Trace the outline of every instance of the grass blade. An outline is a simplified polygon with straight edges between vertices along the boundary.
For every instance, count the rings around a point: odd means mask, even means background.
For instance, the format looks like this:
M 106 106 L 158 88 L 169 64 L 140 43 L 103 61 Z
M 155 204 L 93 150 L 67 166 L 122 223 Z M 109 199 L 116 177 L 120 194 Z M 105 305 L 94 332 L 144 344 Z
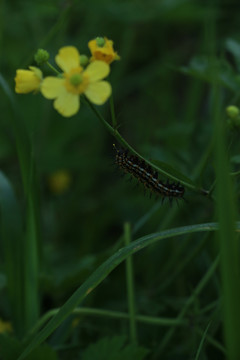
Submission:
M 192 233 L 199 232 L 214 231 L 218 230 L 218 223 L 208 223 L 204 224 L 192 225 L 163 231 L 159 233 L 151 234 L 134 241 L 129 245 L 119 250 L 109 258 L 100 266 L 96 269 L 92 275 L 80 286 L 60 309 L 59 311 L 39 333 L 30 340 L 24 351 L 21 355 L 18 360 L 24 359 L 33 349 L 44 341 L 66 318 L 79 304 L 84 298 L 106 278 L 109 274 L 114 269 L 128 257 L 128 256 L 137 252 L 158 241 L 176 236 Z M 237 229 L 240 229 L 240 223 L 236 223 Z
M 11 89 L 1 74 L 0 75 L 0 85 L 4 91 L 11 106 L 12 112 L 11 121 L 12 129 L 16 142 L 16 147 L 20 165 L 24 192 L 27 205 L 26 228 L 26 233 L 24 237 L 22 237 L 21 250 L 19 253 L 22 257 L 23 279 L 22 278 L 24 292 L 22 308 L 23 320 L 23 327 L 26 331 L 30 329 L 37 320 L 39 313 L 38 286 L 38 237 L 37 208 L 36 203 L 37 195 L 35 183 L 35 170 L 32 147 L 29 134 L 25 124 L 19 113 L 17 103 Z M 13 212 L 10 216 L 11 220 Z M 22 332 L 22 336 L 24 336 L 24 332 Z
M 199 360 L 200 354 L 201 354 L 201 350 L 202 350 L 205 339 L 210 325 L 210 323 L 209 323 L 206 328 L 200 342 L 196 355 L 194 360 Z
M 21 212 L 14 193 L 10 183 L 3 173 L 0 170 L 0 197 L 1 219 L 1 234 L 4 254 L 4 258 L 7 280 L 8 292 L 9 300 L 11 305 L 12 319 L 16 333 L 20 336 L 24 331 L 24 320 L 23 306 L 24 300 L 23 296 L 24 290 L 23 275 L 22 250 L 23 228 L 22 223 Z
M 220 258 L 222 282 L 222 289 L 223 309 L 225 338 L 228 355 L 228 360 L 240 359 L 240 343 L 239 339 L 240 329 L 240 285 L 239 281 L 240 269 L 239 240 L 234 230 L 236 214 L 234 199 L 233 186 L 230 177 L 230 169 L 227 156 L 225 137 L 225 130 L 224 123 L 219 110 L 220 97 L 218 89 L 215 89 L 215 135 L 216 143 L 215 147 L 216 169 L 216 177 L 217 181 L 216 188 L 217 196 L 216 211 L 219 221 L 219 232 L 216 237 L 218 245 L 220 249 Z

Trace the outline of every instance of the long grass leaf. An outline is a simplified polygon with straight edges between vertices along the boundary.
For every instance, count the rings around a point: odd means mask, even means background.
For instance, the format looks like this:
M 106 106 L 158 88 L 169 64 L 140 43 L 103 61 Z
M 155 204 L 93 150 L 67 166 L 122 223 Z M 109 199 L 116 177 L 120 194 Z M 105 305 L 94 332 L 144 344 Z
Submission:
M 12 315 L 12 321 L 16 332 L 19 336 L 23 332 L 24 316 L 23 309 L 24 297 L 23 299 L 24 288 L 23 275 L 22 248 L 23 230 L 21 213 L 20 208 L 11 185 L 9 181 L 4 174 L 0 170 L 0 197 L 1 219 L 1 237 L 4 254 L 4 261 L 6 270 L 8 294 L 10 302 Z
M 234 190 L 230 173 L 230 167 L 227 153 L 226 130 L 226 123 L 223 115 L 222 102 L 222 92 L 217 80 L 219 73 L 214 61 L 216 52 L 215 46 L 216 42 L 216 31 L 215 27 L 216 21 L 214 17 L 209 19 L 207 31 L 209 31 L 209 47 L 212 53 L 212 75 L 214 80 L 212 91 L 213 98 L 212 105 L 212 117 L 214 121 L 215 158 L 216 186 L 216 211 L 219 221 L 219 231 L 216 235 L 217 243 L 220 250 L 220 263 L 222 282 L 222 292 L 223 310 L 224 330 L 227 353 L 227 360 L 234 360 L 240 359 L 240 343 L 239 339 L 240 329 L 240 284 L 239 280 L 240 272 L 240 265 L 239 240 L 235 231 L 236 207 Z
M 2 75 L 0 73 L 0 85 L 4 91 L 10 103 L 12 111 L 11 122 L 13 132 L 16 142 L 16 148 L 20 165 L 24 192 L 27 205 L 26 228 L 26 236 L 22 238 L 21 250 L 23 269 L 24 292 L 22 309 L 24 328 L 27 330 L 37 321 L 39 312 L 38 289 L 38 234 L 36 197 L 35 174 L 35 170 L 32 147 L 28 131 L 22 118 L 19 114 L 17 103 L 13 93 Z
M 59 311 L 49 322 L 28 344 L 25 350 L 21 355 L 18 360 L 24 359 L 33 349 L 44 341 L 66 318 L 80 303 L 87 295 L 91 292 L 122 262 L 130 255 L 135 253 L 158 241 L 169 238 L 186 234 L 199 232 L 214 231 L 218 230 L 218 223 L 205 223 L 207 224 L 192 225 L 163 231 L 159 233 L 151 234 L 134 241 L 128 246 L 121 249 L 114 254 L 101 265 L 94 272 L 74 293 L 60 309 Z M 240 229 L 240 223 L 237 223 L 235 228 Z

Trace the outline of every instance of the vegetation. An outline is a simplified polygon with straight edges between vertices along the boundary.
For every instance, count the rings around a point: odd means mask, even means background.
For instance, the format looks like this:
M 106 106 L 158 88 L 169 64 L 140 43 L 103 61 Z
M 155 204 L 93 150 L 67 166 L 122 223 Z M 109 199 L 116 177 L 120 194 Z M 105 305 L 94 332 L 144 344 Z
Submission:
M 17 1 L 1 1 L 1 61 L 0 84 L 1 99 L 0 138 L 0 245 L 0 358 L 4 360 L 42 359 L 111 360 L 240 359 L 240 299 L 239 204 L 240 48 L 240 6 L 237 2 L 188 0 L 160 1 L 96 1 Z M 158 179 L 165 184 L 177 184 L 185 189 L 184 196 L 173 200 L 152 194 L 116 166 L 115 162 L 116 150 L 124 148 L 148 173 L 145 185 L 158 173 Z M 141 180 L 142 169 L 138 169 L 136 178 Z M 101 49 L 109 49 L 103 56 Z

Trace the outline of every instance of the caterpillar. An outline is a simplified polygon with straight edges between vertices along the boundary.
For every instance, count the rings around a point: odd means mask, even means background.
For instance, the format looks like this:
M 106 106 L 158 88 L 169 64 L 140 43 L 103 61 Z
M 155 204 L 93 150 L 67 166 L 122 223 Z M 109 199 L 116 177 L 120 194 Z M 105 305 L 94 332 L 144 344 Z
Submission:
M 144 187 L 157 195 L 160 195 L 163 199 L 167 197 L 171 203 L 173 199 L 183 198 L 185 190 L 183 186 L 179 183 L 170 183 L 167 179 L 167 182 L 165 183 L 158 179 L 158 173 L 149 165 L 143 160 L 134 155 L 129 155 L 128 150 L 122 149 L 117 149 L 114 143 L 113 146 L 116 151 L 115 162 L 121 170 L 122 169 L 125 173 L 128 173 L 144 185 Z

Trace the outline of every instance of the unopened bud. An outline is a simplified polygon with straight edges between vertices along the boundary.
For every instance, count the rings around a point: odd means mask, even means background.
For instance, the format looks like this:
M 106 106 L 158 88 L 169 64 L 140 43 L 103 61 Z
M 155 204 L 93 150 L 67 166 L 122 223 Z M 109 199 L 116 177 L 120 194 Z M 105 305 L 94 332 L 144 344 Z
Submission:
M 34 54 L 34 58 L 37 64 L 40 65 L 44 64 L 45 63 L 49 60 L 49 54 L 46 50 L 42 49 L 38 49 L 35 55 Z

